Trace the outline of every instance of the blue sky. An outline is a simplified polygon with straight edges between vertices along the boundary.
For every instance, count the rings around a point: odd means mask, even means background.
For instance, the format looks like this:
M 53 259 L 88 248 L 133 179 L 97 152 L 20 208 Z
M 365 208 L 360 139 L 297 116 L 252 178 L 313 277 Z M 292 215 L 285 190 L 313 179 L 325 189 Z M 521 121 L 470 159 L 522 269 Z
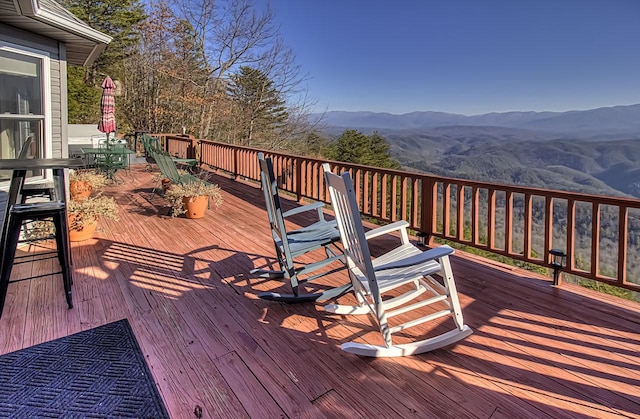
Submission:
M 309 93 L 317 102 L 316 111 L 335 110 L 405 113 L 415 111 L 439 111 L 470 114 L 516 110 L 558 111 L 640 103 L 640 1 L 635 0 L 348 0 L 270 0 L 286 43 L 295 51 L 298 63 L 309 76 Z

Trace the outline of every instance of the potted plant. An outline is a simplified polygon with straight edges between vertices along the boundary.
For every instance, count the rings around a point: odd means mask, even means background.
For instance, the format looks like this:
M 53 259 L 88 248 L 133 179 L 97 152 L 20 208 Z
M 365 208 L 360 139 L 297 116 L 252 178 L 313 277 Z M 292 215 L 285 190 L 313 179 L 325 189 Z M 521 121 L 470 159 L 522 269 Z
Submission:
M 173 184 L 166 192 L 165 196 L 170 203 L 172 208 L 172 216 L 177 216 L 184 213 L 187 218 L 195 219 L 204 217 L 207 208 L 210 200 L 216 208 L 222 203 L 222 196 L 220 188 L 217 185 L 208 183 L 202 180 L 198 180 L 190 183 L 180 184 Z
M 82 241 L 92 238 L 97 226 L 98 217 L 103 217 L 117 219 L 118 208 L 114 199 L 110 197 L 99 196 L 76 200 L 68 200 L 69 229 L 69 235 L 70 241 Z
M 88 198 L 92 192 L 100 189 L 105 186 L 107 179 L 104 174 L 91 170 L 76 170 L 69 173 L 69 184 L 70 195 L 73 200 L 79 201 Z

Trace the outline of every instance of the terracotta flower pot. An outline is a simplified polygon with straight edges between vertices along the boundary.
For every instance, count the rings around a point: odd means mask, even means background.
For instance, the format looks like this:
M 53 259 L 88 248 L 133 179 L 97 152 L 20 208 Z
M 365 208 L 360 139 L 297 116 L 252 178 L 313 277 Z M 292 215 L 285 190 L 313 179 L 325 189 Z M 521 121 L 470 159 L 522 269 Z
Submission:
M 192 219 L 196 219 L 204 217 L 208 204 L 208 196 L 198 196 L 194 197 L 184 197 L 183 200 L 186 212 L 186 217 Z
M 87 240 L 93 238 L 95 232 L 97 227 L 97 220 L 91 223 L 85 223 L 82 228 L 75 228 L 71 227 L 75 218 L 74 214 L 69 214 L 69 240 L 72 242 L 77 242 Z
M 84 181 L 70 181 L 70 195 L 73 200 L 79 201 L 85 199 L 89 197 L 92 191 L 92 187 L 88 182 Z

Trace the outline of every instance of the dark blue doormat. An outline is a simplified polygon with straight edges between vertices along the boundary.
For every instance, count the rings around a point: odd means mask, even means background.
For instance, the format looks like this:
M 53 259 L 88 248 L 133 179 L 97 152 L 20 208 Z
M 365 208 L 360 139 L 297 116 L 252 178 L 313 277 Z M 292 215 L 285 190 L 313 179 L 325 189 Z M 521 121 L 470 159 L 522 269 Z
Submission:
M 169 418 L 168 414 L 128 321 L 124 319 L 109 324 L 0 356 L 0 417 L 22 418 Z

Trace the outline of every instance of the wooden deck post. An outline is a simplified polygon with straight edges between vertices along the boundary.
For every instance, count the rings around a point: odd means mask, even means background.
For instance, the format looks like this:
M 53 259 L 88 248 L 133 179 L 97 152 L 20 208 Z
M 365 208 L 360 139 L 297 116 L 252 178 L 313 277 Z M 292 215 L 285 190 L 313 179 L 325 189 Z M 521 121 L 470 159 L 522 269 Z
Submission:
M 302 187 L 302 164 L 299 158 L 294 158 L 293 162 L 294 166 L 294 170 L 295 178 L 294 180 L 295 184 L 295 191 L 297 202 L 301 203 L 303 198 Z

